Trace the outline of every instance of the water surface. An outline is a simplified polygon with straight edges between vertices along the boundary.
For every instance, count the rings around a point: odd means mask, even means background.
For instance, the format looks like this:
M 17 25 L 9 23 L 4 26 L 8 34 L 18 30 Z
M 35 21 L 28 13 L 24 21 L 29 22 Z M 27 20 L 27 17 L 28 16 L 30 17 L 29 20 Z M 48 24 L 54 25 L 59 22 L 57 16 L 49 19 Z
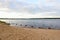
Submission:
M 27 20 L 21 19 L 23 20 L 5 20 L 6 22 L 11 24 L 11 26 L 16 26 L 21 27 L 21 24 L 23 26 L 27 25 L 27 27 L 29 27 L 34 26 L 35 28 L 42 27 L 46 28 L 50 27 L 53 28 L 60 29 L 60 19 L 37 19 L 39 20 L 35 19 L 30 20 L 26 19 Z

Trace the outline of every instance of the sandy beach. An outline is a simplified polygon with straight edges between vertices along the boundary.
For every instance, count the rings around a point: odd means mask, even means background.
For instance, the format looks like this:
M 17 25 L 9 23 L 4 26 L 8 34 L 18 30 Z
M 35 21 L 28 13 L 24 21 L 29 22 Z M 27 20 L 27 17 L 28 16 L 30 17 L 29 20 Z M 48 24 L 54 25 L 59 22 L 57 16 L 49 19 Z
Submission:
M 60 40 L 60 30 L 56 30 L 48 29 L 39 29 L 27 28 L 14 27 L 8 25 L 0 24 L 0 40 Z

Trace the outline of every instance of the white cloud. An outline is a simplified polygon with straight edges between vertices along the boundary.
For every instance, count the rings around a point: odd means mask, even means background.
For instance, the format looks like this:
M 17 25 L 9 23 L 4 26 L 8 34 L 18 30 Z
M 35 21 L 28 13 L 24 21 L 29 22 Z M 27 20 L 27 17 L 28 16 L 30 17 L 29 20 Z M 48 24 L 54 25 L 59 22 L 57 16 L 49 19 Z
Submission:
M 0 18 L 39 18 L 52 17 L 60 17 L 60 16 L 49 15 L 51 14 L 49 13 L 56 13 L 54 12 L 45 12 L 34 14 L 27 13 L 25 12 L 26 13 L 22 12 L 21 13 L 19 12 L 14 12 L 4 11 L 0 11 Z
M 33 2 L 31 2 L 32 0 L 30 0 L 30 2 L 26 0 L 4 0 L 2 1 L 2 0 L 0 0 L 0 18 L 12 18 L 13 17 L 13 18 L 41 18 L 41 17 L 60 17 L 59 13 L 60 13 L 60 5 L 59 5 L 60 3 L 58 2 L 58 0 L 35 0 Z M 5 2 L 4 2 L 5 1 Z

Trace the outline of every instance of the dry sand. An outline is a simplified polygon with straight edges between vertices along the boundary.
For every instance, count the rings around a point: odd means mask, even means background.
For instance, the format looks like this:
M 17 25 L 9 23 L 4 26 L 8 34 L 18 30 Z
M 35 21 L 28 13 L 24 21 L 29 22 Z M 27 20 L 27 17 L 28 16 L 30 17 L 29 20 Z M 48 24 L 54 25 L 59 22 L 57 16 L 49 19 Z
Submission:
M 0 24 L 0 40 L 60 40 L 60 30 L 55 30 L 43 29 L 38 29 L 26 28 L 21 28 L 13 27 L 6 25 Z

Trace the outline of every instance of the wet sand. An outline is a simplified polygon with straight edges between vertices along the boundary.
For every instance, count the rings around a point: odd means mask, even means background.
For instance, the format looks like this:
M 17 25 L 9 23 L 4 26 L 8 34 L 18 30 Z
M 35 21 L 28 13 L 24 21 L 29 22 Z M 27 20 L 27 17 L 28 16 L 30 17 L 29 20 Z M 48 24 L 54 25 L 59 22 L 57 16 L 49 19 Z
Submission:
M 56 30 L 46 29 L 39 29 L 27 28 L 14 27 L 2 24 L 0 24 L 0 40 L 60 40 L 60 30 Z

